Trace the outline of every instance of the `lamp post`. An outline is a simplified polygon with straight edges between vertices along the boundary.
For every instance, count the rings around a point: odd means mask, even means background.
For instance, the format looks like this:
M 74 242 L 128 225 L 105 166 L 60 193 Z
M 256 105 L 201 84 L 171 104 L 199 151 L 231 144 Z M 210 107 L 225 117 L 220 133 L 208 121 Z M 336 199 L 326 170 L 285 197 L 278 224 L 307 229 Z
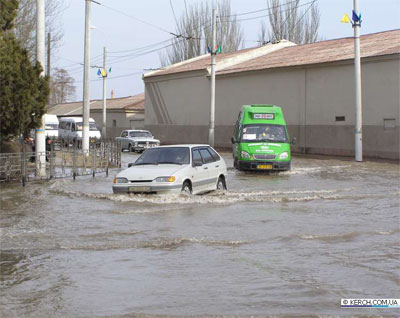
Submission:
M 106 44 L 103 48 L 103 72 L 101 72 L 101 73 L 103 80 L 103 108 L 102 129 L 102 139 L 105 139 L 107 134 L 106 113 L 107 106 L 106 87 L 106 81 L 108 74 L 106 68 L 106 56 L 107 52 L 106 48 Z M 107 38 L 104 32 L 100 29 L 94 26 L 91 26 L 91 28 L 100 31 L 103 35 L 106 43 Z
M 84 67 L 83 90 L 83 119 L 82 142 L 82 151 L 88 153 L 89 149 L 89 125 L 90 103 L 90 42 L 90 16 L 91 0 L 85 0 L 85 26 L 84 49 Z
M 37 0 L 37 14 L 36 43 L 36 59 L 41 65 L 43 69 L 41 76 L 44 76 L 45 58 L 45 0 Z M 40 127 L 36 128 L 35 138 L 36 168 L 36 172 L 39 177 L 44 177 L 46 176 L 45 145 L 45 136 L 44 117 L 42 117 Z
M 353 11 L 358 18 L 353 24 L 354 32 L 354 56 L 355 78 L 355 107 L 356 111 L 355 130 L 355 160 L 359 162 L 363 161 L 362 140 L 362 101 L 361 78 L 361 72 L 360 49 L 360 29 L 361 25 L 359 7 L 359 0 L 353 0 Z
M 359 9 L 359 0 L 353 0 L 353 4 L 352 21 L 346 13 L 341 20 L 341 22 L 346 23 L 351 23 L 354 30 L 354 63 L 355 97 L 355 161 L 359 162 L 363 161 L 362 140 L 362 100 L 361 77 L 361 71 L 360 48 L 360 38 L 361 16 Z

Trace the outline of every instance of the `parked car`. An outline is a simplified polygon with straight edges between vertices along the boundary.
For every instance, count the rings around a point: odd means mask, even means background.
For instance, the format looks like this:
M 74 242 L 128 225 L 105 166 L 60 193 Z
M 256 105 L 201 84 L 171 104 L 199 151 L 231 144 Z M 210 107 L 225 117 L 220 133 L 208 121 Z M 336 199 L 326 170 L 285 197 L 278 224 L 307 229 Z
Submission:
M 146 130 L 125 130 L 121 132 L 121 136 L 116 138 L 116 140 L 121 142 L 122 150 L 128 150 L 131 152 L 142 152 L 149 148 L 157 147 L 160 145 L 160 141 L 154 138 L 150 132 Z
M 77 142 L 78 146 L 82 144 L 83 117 L 61 117 L 59 120 L 59 137 L 66 146 L 69 141 L 74 143 Z M 89 118 L 89 135 L 90 143 L 93 143 L 100 139 L 101 137 L 100 131 L 98 129 L 95 121 L 93 118 Z
M 114 178 L 113 189 L 113 193 L 165 193 L 170 192 L 175 193 L 198 194 L 215 190 L 227 190 L 227 168 L 224 160 L 213 148 L 208 145 L 172 145 L 170 146 L 163 146 L 146 150 L 129 168 L 121 172 Z

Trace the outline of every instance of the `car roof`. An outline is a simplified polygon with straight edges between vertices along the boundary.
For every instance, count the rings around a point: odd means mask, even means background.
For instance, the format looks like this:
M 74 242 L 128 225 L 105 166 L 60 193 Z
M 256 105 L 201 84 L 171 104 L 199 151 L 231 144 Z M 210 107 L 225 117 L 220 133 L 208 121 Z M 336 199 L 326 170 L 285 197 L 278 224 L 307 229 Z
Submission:
M 132 129 L 128 129 L 123 131 L 134 132 L 151 132 L 147 130 L 142 130 Z
M 82 117 L 61 117 L 60 116 L 59 121 L 73 121 L 77 122 L 81 121 L 82 123 L 83 119 Z M 92 118 L 89 118 L 89 122 L 94 122 L 96 121 Z
M 157 148 L 161 148 L 176 147 L 187 147 L 191 148 L 200 147 L 211 147 L 210 145 L 206 144 L 177 144 L 173 145 L 170 145 L 160 146 Z

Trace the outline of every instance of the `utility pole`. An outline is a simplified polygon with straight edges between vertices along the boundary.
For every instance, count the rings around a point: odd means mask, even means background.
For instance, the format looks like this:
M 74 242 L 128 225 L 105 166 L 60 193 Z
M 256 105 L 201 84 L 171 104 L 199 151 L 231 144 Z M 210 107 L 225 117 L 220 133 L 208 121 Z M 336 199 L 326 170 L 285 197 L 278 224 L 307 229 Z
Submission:
M 363 162 L 362 139 L 362 101 L 361 78 L 361 73 L 360 50 L 360 34 L 361 20 L 359 19 L 358 21 L 354 21 L 353 25 L 354 31 L 354 56 L 355 78 L 355 107 L 356 111 L 355 130 L 355 161 Z M 359 9 L 359 0 L 353 0 L 354 13 L 358 16 L 360 16 Z
M 51 41 L 51 35 L 52 34 L 48 33 L 47 42 L 47 75 L 50 79 L 50 73 L 51 69 L 50 65 L 51 61 L 51 49 L 50 45 Z
M 41 65 L 43 69 L 41 76 L 44 76 L 45 60 L 45 5 L 44 0 L 37 0 L 37 17 L 36 40 L 36 59 Z M 35 138 L 35 144 L 36 166 L 36 172 L 37 176 L 42 177 L 46 177 L 46 157 L 45 150 L 46 152 L 45 141 L 45 134 L 44 119 L 42 116 L 40 126 L 36 129 Z
M 106 81 L 108 75 L 106 69 L 106 47 L 104 47 L 103 50 L 103 69 L 105 73 L 105 74 L 103 77 L 103 116 L 102 135 L 102 136 L 103 141 L 106 137 L 106 107 L 107 107 Z
M 216 35 L 217 31 L 216 24 L 216 18 L 217 12 L 215 7 L 213 8 L 212 27 L 212 36 L 211 59 L 211 98 L 210 113 L 209 136 L 209 144 L 214 148 L 215 136 L 214 132 L 215 128 L 215 78 L 216 52 Z
M 84 75 L 83 84 L 83 119 L 82 142 L 82 151 L 88 153 L 89 149 L 89 125 L 90 103 L 90 12 L 91 0 L 85 0 L 85 27 L 84 50 Z

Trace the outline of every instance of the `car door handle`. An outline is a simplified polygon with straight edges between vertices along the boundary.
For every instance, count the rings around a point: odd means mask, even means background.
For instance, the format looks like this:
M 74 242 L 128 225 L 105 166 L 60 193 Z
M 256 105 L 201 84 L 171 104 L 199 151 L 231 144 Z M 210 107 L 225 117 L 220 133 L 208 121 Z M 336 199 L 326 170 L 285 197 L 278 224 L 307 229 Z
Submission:
M 204 167 L 204 170 L 207 170 L 208 168 L 209 167 Z

